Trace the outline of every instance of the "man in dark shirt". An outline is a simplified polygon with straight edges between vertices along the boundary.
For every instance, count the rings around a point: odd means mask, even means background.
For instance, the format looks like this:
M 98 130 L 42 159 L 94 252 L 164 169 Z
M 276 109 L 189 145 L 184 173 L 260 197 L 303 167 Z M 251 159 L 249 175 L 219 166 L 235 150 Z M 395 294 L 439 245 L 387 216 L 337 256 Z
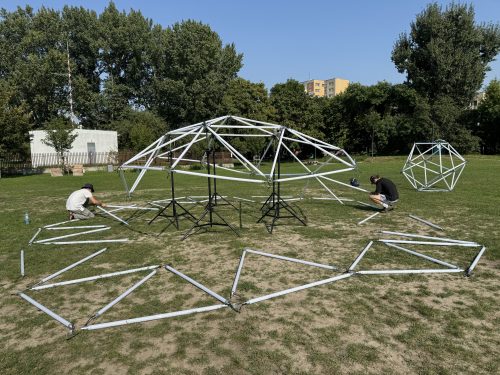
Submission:
M 390 180 L 386 178 L 380 177 L 378 175 L 374 175 L 370 177 L 370 182 L 376 185 L 376 188 L 374 192 L 370 194 L 370 199 L 376 203 L 382 205 L 383 207 L 382 211 L 385 212 L 392 210 L 394 205 L 399 199 L 399 195 L 396 187 L 394 183 Z

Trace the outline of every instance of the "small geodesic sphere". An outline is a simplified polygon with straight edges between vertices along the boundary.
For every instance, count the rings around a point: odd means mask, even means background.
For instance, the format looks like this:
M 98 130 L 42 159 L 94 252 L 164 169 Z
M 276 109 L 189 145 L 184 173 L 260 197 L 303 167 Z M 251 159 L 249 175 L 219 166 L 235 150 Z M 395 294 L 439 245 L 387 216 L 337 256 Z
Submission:
M 402 172 L 413 187 L 419 191 L 452 191 L 456 184 L 465 166 L 466 162 L 464 158 L 447 142 L 443 140 L 438 140 L 434 142 L 420 143 L 414 144 L 403 168 Z

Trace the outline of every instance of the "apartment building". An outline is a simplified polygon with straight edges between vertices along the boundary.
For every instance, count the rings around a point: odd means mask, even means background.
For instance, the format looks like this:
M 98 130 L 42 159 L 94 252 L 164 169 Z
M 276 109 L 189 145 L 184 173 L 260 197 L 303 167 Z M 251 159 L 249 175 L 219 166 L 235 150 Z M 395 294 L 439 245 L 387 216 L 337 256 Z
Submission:
M 341 93 L 345 91 L 349 85 L 349 81 L 345 79 L 339 78 L 333 78 L 325 80 L 310 80 L 303 82 L 304 88 L 307 93 L 312 96 L 323 97 L 332 97 Z

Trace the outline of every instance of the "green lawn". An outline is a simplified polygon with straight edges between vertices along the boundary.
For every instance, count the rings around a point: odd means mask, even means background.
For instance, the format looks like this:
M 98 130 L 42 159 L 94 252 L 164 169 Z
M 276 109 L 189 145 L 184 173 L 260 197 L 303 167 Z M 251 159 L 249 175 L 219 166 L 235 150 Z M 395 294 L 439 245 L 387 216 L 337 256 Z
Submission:
M 368 175 L 376 173 L 394 180 L 402 198 L 393 212 L 379 215 L 361 226 L 356 224 L 374 211 L 358 204 L 306 199 L 295 204 L 307 218 L 307 227 L 282 219 L 271 235 L 258 223 L 260 203 L 243 203 L 240 237 L 221 227 L 214 232 L 196 234 L 181 242 L 180 237 L 191 225 L 183 219 L 180 232 L 160 221 L 147 225 L 151 212 L 132 217 L 130 229 L 102 216 L 92 220 L 92 224 L 110 224 L 113 229 L 82 238 L 130 238 L 128 243 L 108 245 L 108 251 L 53 280 L 60 281 L 157 264 L 169 264 L 228 299 L 242 250 L 247 247 L 281 255 L 334 265 L 344 271 L 369 241 L 381 238 L 380 229 L 475 241 L 488 247 L 471 277 L 455 274 L 376 276 L 358 276 L 244 307 L 238 312 L 228 309 L 95 331 L 82 331 L 70 338 L 65 327 L 14 294 L 50 274 L 104 247 L 99 244 L 69 246 L 27 245 L 39 226 L 66 220 L 65 201 L 68 194 L 86 182 L 93 182 L 97 197 L 114 204 L 145 202 L 169 197 L 169 182 L 163 172 L 149 172 L 130 201 L 126 197 L 118 174 L 90 172 L 83 177 L 51 177 L 46 175 L 0 179 L 1 223 L 0 246 L 1 315 L 0 374 L 102 374 L 110 373 L 151 374 L 256 374 L 417 373 L 421 374 L 498 373 L 500 360 L 499 254 L 500 157 L 469 156 L 467 165 L 453 193 L 417 193 L 400 173 L 404 157 L 371 158 L 359 163 L 359 173 L 342 175 L 343 182 L 356 177 L 369 190 Z M 99 323 L 218 304 L 216 300 L 162 268 L 155 276 L 95 321 Z M 25 293 L 82 328 L 88 318 L 148 273 L 144 272 L 86 283 Z M 331 271 L 247 254 L 238 289 L 239 299 L 247 299 L 330 277 Z M 433 264 L 376 243 L 357 268 L 441 268 Z M 414 248 L 466 268 L 478 249 L 455 247 L 435 249 Z M 219 194 L 247 198 L 271 193 L 267 186 L 218 181 Z M 308 197 L 328 196 L 318 183 L 297 182 L 283 185 L 283 194 Z M 176 178 L 177 195 L 206 195 L 206 180 L 185 176 Z M 329 184 L 340 196 L 368 202 L 366 194 Z M 219 213 L 238 228 L 240 218 L 235 210 L 221 207 Z M 411 213 L 444 227 L 443 233 L 407 217 Z M 26 277 L 20 278 L 20 249 L 25 251 Z M 24 211 L 28 211 L 32 221 L 28 226 L 23 223 Z M 67 233 L 42 231 L 40 238 Z M 195 216 L 201 214 L 202 206 L 191 208 Z M 130 183 L 137 174 L 132 172 L 126 174 Z M 287 165 L 285 169 L 293 171 L 297 165 Z

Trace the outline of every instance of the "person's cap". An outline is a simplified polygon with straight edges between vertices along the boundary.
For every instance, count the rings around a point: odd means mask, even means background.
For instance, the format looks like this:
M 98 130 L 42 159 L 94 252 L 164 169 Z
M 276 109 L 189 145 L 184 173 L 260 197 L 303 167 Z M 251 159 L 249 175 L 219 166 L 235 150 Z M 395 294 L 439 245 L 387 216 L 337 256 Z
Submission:
M 92 184 L 88 183 L 86 183 L 83 187 L 82 185 L 82 189 L 87 188 L 85 189 L 90 189 L 92 193 L 93 191 L 94 193 L 94 188 Z
M 377 176 L 376 175 L 372 175 L 371 177 L 370 175 L 370 182 L 373 184 L 375 184 L 376 180 L 377 180 Z

